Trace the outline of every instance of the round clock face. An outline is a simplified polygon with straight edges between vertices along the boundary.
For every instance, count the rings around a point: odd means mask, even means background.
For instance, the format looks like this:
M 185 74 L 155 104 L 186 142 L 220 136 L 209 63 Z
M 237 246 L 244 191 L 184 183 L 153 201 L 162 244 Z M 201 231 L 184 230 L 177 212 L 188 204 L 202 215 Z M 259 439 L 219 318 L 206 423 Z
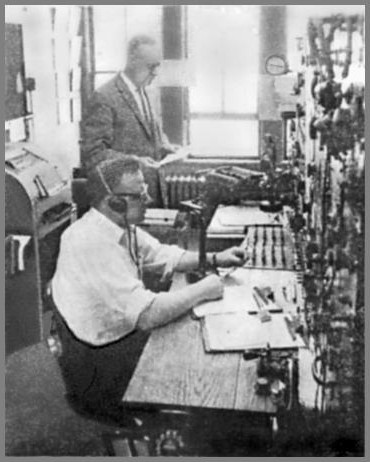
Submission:
M 266 72 L 271 75 L 280 75 L 285 74 L 288 70 L 287 62 L 286 61 L 284 57 L 279 55 L 272 55 L 267 58 L 265 66 Z

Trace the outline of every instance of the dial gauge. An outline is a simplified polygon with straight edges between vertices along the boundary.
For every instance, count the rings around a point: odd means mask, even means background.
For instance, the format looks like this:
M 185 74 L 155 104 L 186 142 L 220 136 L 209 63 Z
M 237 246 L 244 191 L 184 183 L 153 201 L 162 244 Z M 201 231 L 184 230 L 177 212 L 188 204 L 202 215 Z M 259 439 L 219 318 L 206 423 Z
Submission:
M 278 55 L 271 55 L 266 59 L 265 68 L 266 72 L 271 75 L 280 75 L 284 74 L 288 71 L 288 67 L 287 62 L 284 56 Z

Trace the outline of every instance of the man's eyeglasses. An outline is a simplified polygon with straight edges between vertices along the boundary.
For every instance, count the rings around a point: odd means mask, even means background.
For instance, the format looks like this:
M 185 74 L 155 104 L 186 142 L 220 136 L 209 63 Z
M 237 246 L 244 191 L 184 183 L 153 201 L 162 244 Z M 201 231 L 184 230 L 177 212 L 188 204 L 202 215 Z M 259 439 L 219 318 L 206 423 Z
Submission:
M 152 73 L 156 72 L 160 65 L 160 63 L 159 62 L 155 62 L 157 63 L 148 64 L 148 70 Z
M 143 202 L 149 201 L 151 198 L 148 192 L 148 185 L 145 185 L 144 189 L 141 193 L 123 192 L 115 192 L 112 194 L 116 197 L 121 197 L 125 198 L 126 197 L 130 197 L 136 200 Z

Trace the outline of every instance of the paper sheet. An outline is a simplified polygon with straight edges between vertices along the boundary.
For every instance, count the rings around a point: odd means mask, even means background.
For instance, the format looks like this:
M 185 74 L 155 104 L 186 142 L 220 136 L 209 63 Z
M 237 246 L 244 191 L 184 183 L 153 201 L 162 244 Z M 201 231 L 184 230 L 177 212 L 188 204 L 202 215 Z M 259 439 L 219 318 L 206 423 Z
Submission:
M 162 224 L 165 222 L 171 225 L 173 225 L 179 213 L 177 209 L 147 209 L 145 213 L 145 219 L 144 224 L 152 224 L 157 223 Z
M 252 292 L 248 287 L 242 286 L 226 286 L 225 288 L 224 295 L 222 299 L 205 302 L 192 309 L 195 317 L 200 318 L 204 316 L 212 314 L 229 313 L 254 311 L 257 312 L 258 308 L 252 294 Z
M 259 312 L 253 294 L 253 288 L 256 286 L 262 289 L 268 286 L 273 291 L 275 298 L 276 305 L 286 312 L 291 312 L 296 315 L 297 310 L 297 306 L 303 308 L 302 287 L 297 281 L 297 276 L 294 271 L 253 269 L 243 268 L 237 268 L 225 281 L 225 287 L 223 299 L 204 302 L 193 309 L 193 313 L 196 318 L 200 318 L 212 314 L 233 313 L 237 312 L 252 313 Z
M 186 159 L 189 155 L 189 151 L 188 147 L 179 147 L 176 152 L 172 153 L 169 154 L 160 161 L 159 160 L 159 165 L 162 167 L 173 162 Z
M 259 207 L 230 206 L 229 206 L 219 207 L 216 213 L 216 217 L 221 225 L 226 227 L 231 226 L 264 225 L 281 224 L 280 222 L 279 215 L 275 213 L 267 213 L 260 210 Z
M 202 323 L 202 329 L 205 342 L 205 347 L 207 351 L 242 351 L 247 349 L 260 348 L 264 348 L 269 344 L 271 348 L 291 348 L 304 347 L 305 345 L 301 337 L 298 334 L 294 340 L 288 329 L 284 318 L 285 314 L 272 314 L 270 322 L 261 322 L 258 316 L 250 315 L 244 312 L 212 315 L 204 317 Z
M 275 297 L 275 302 L 285 311 L 292 310 L 295 315 L 297 306 L 303 309 L 303 301 L 302 286 L 297 279 L 297 274 L 295 271 L 283 270 L 270 270 L 251 268 L 239 268 L 233 272 L 229 281 L 236 285 L 242 285 L 252 293 L 253 287 L 257 286 L 261 288 L 266 287 L 270 287 Z

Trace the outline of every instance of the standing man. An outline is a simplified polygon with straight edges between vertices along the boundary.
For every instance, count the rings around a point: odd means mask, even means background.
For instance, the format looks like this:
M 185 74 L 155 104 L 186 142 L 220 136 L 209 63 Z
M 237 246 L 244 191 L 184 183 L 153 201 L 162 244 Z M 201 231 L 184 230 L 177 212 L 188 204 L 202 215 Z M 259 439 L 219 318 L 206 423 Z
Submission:
M 135 155 L 139 158 L 146 180 L 149 185 L 149 192 L 159 206 L 160 192 L 158 174 L 158 161 L 174 150 L 163 133 L 147 94 L 146 88 L 156 77 L 160 63 L 160 55 L 158 47 L 154 39 L 143 34 L 132 38 L 128 45 L 126 68 L 97 90 L 92 97 L 82 124 L 81 160 L 84 171 L 88 175 L 92 168 L 103 160 L 115 157 L 113 151 L 121 152 L 125 155 Z
M 115 160 L 104 161 L 90 173 L 89 182 L 93 200 L 91 209 L 64 232 L 62 236 L 56 271 L 52 281 L 52 289 L 63 350 L 60 362 L 69 395 L 91 412 L 115 415 L 146 340 L 148 331 L 172 321 L 183 315 L 200 302 L 220 298 L 223 294 L 223 283 L 217 275 L 211 275 L 198 282 L 177 291 L 155 293 L 145 288 L 141 279 L 142 271 L 156 272 L 166 279 L 175 271 L 185 272 L 196 268 L 198 264 L 198 253 L 183 250 L 176 246 L 163 244 L 136 226 L 144 219 L 146 205 L 148 198 L 146 186 L 137 157 L 120 156 Z M 218 266 L 240 266 L 244 263 L 245 251 L 238 247 L 232 247 L 216 254 L 207 254 L 208 262 L 217 261 Z

